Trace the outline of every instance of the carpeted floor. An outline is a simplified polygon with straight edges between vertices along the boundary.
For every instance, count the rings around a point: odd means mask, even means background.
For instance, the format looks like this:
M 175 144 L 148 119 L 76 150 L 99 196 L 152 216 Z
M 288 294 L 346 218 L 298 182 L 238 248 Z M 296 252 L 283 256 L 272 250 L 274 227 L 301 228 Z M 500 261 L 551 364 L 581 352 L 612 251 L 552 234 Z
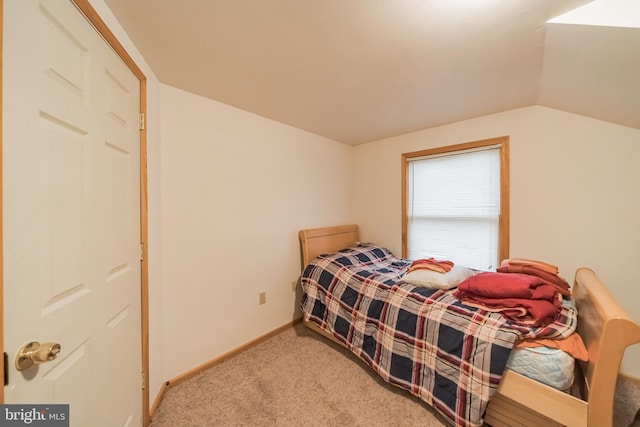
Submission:
M 429 427 L 444 426 L 448 424 L 428 406 L 407 392 L 385 383 L 367 366 L 345 350 L 310 331 L 300 324 L 184 382 L 170 388 L 153 417 L 151 427 L 228 426 L 421 426 Z
M 169 389 L 152 419 L 151 427 L 270 426 L 416 426 L 435 427 L 448 426 L 447 422 L 429 406 L 407 392 L 386 383 L 366 365 L 346 350 L 298 324 L 256 346 Z M 619 383 L 613 426 L 628 427 L 638 406 L 636 385 L 629 383 Z

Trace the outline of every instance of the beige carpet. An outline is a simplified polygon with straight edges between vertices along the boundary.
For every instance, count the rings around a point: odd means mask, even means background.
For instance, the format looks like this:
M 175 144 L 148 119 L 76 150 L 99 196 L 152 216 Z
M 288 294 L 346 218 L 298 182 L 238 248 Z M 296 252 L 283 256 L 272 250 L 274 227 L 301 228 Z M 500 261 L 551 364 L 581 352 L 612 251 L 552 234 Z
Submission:
M 300 324 L 184 382 L 170 388 L 152 419 L 151 427 L 226 426 L 413 426 L 437 427 L 448 424 L 427 405 L 405 391 L 385 383 L 369 367 L 345 350 L 310 331 Z

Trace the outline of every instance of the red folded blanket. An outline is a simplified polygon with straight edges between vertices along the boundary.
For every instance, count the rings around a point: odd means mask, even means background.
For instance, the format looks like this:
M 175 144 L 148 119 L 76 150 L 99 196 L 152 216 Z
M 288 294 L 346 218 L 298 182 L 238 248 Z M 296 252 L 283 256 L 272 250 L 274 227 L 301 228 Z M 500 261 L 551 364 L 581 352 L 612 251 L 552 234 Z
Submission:
M 472 276 L 461 282 L 454 294 L 457 297 L 469 295 L 476 295 L 491 298 L 511 298 L 546 299 L 551 300 L 555 298 L 555 287 L 538 277 L 526 274 L 483 272 Z
M 475 296 L 471 297 L 466 297 L 463 301 L 465 304 L 478 307 L 489 311 L 498 312 L 515 323 L 531 326 L 541 327 L 552 323 L 561 311 L 561 304 L 558 299 L 553 302 L 546 300 L 540 300 L 517 298 L 506 298 L 500 299 Z
M 558 267 L 552 264 L 546 262 L 524 258 L 510 258 L 502 261 L 501 266 L 508 265 L 514 265 L 529 266 L 534 267 L 540 270 L 545 271 L 551 274 L 557 275 L 559 272 Z
M 491 272 L 483 272 L 470 277 L 461 283 L 453 295 L 466 304 L 483 308 L 489 311 L 499 312 L 514 322 L 527 325 L 543 326 L 552 322 L 561 311 L 561 305 L 556 287 L 539 277 L 526 274 Z
M 497 268 L 497 272 L 508 273 L 519 273 L 536 276 L 542 279 L 549 284 L 554 285 L 559 293 L 565 296 L 570 296 L 570 291 L 568 282 L 566 280 L 559 276 L 537 268 L 534 266 L 504 264 Z
M 422 269 L 426 269 L 438 272 L 443 273 L 449 272 L 452 268 L 454 264 L 453 262 L 445 260 L 437 260 L 434 258 L 429 258 L 425 259 L 419 259 L 414 261 L 410 266 L 407 271 L 407 273 L 417 270 Z

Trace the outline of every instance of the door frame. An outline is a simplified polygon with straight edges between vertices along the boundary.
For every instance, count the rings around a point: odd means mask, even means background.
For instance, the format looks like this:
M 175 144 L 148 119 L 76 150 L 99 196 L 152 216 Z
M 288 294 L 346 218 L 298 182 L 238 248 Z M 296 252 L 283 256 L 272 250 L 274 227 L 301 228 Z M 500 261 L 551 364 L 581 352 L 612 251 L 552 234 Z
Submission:
M 140 97 L 139 101 L 142 127 L 139 133 L 140 157 L 140 233 L 141 253 L 141 319 L 142 391 L 142 406 L 143 426 L 147 426 L 149 422 L 149 320 L 148 287 L 148 252 L 147 169 L 146 95 L 146 77 L 142 71 L 91 5 L 88 0 L 67 0 L 72 2 L 86 18 L 131 71 L 139 81 L 140 89 Z M 3 212 L 2 199 L 3 195 L 2 154 L 3 103 L 0 102 L 0 353 L 4 353 L 4 298 L 3 277 Z M 0 0 L 0 101 L 2 96 L 3 69 L 2 63 L 3 23 L 4 9 L 3 0 Z M 5 375 L 4 363 L 0 363 L 0 378 L 4 379 Z M 4 383 L 0 389 L 0 404 L 4 402 Z

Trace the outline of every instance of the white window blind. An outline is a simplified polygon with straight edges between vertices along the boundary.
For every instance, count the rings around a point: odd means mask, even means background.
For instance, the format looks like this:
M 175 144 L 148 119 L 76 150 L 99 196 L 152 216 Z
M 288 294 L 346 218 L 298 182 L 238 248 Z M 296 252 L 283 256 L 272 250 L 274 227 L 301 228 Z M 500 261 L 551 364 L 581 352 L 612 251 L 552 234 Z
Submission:
M 408 159 L 407 172 L 407 258 L 412 259 L 434 257 L 438 259 L 446 259 L 468 267 L 484 270 L 494 270 L 497 266 L 498 254 L 500 200 L 500 146 L 492 146 L 479 149 Z

